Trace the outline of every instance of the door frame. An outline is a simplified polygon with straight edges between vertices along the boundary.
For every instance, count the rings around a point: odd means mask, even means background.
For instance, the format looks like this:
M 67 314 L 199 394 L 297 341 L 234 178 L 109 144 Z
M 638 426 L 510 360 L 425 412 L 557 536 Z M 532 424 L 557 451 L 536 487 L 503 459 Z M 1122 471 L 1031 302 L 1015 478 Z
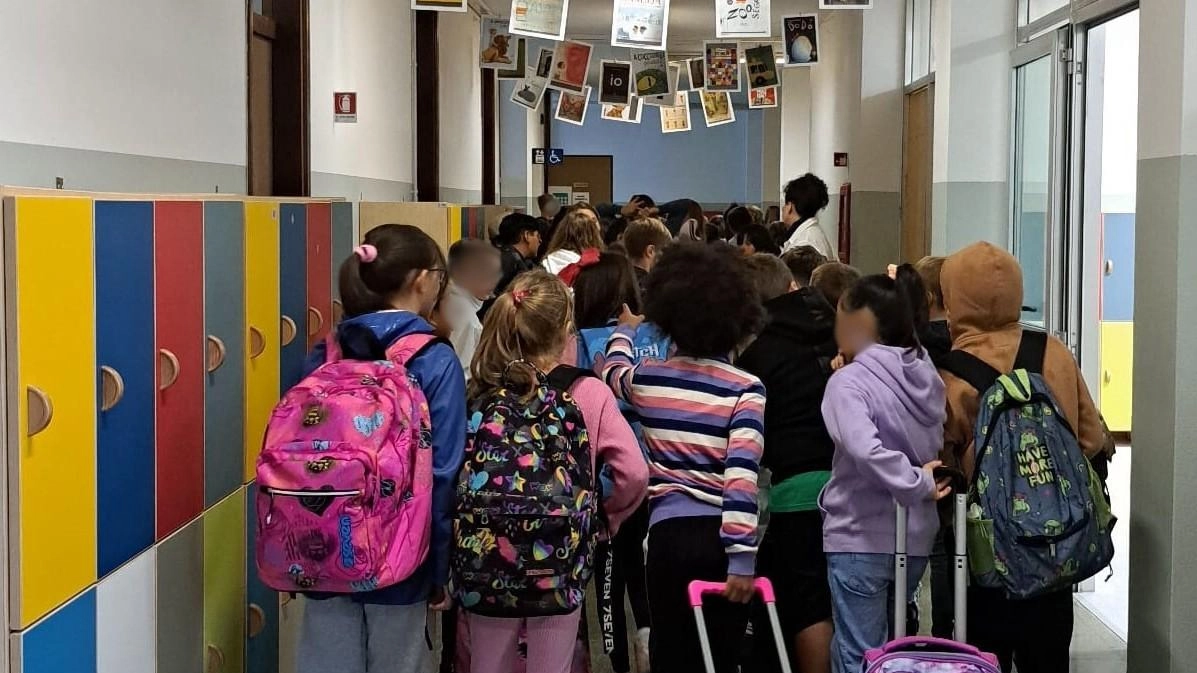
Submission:
M 930 124 L 929 129 L 931 141 L 928 148 L 930 152 L 928 159 L 929 190 L 926 196 L 926 215 L 924 225 L 924 255 L 929 254 L 933 237 L 932 206 L 934 177 L 933 172 L 935 115 L 934 110 L 935 82 L 934 72 L 932 74 L 906 87 L 903 96 L 902 160 L 899 247 L 899 257 L 902 258 L 906 232 L 905 219 L 907 210 L 906 191 L 906 179 L 910 158 L 906 141 L 908 137 L 910 100 L 913 95 L 926 91 L 931 109 L 929 117 Z M 916 259 L 902 259 L 902 261 L 913 263 Z

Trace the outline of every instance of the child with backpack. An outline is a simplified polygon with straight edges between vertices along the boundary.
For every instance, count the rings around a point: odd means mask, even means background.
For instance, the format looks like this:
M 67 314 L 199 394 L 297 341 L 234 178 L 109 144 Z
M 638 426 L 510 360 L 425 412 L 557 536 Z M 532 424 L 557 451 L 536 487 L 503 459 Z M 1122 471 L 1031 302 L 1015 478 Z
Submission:
M 1016 665 L 1020 673 L 1042 673 L 1068 670 L 1073 623 L 1072 585 L 1104 567 L 1113 551 L 1109 541 L 1110 519 L 1097 476 L 1091 476 L 1085 459 L 1101 453 L 1105 437 L 1101 420 L 1075 359 L 1065 344 L 1042 333 L 1024 331 L 1020 323 L 1024 295 L 1022 271 L 1016 259 L 1002 248 L 979 242 L 954 254 L 942 265 L 941 282 L 955 350 L 941 372 L 948 392 L 943 459 L 960 467 L 970 479 L 969 560 L 973 581 L 969 589 L 968 642 L 997 655 L 1005 672 Z M 978 420 L 1002 422 L 978 444 Z M 1007 545 L 1012 536 L 1042 539 L 1040 545 Z M 1009 518 L 990 511 L 986 499 L 1000 497 L 997 507 L 1013 513 Z M 1025 371 L 1026 379 L 1016 374 L 993 385 L 998 376 L 1018 369 Z M 1007 397 L 1021 404 L 1002 406 Z M 1016 436 L 1006 432 L 1008 426 L 1020 430 Z M 1027 405 L 1018 398 L 1029 392 Z
M 486 655 L 472 657 L 472 673 L 509 673 L 515 663 L 521 629 L 526 629 L 528 673 L 568 673 L 573 657 L 585 587 L 593 569 L 595 547 L 600 533 L 614 533 L 643 499 L 649 474 L 635 436 L 619 411 L 613 396 L 599 380 L 583 370 L 558 365 L 573 317 L 570 291 L 561 280 L 539 269 L 518 276 L 488 312 L 469 382 L 470 436 L 459 484 L 454 563 L 456 597 L 466 612 L 472 651 Z M 611 492 L 599 494 L 598 464 L 610 469 Z
M 303 591 L 308 595 L 296 659 L 299 673 L 423 673 L 431 667 L 425 636 L 427 607 L 445 606 L 453 512 L 451 502 L 465 442 L 465 387 L 463 371 L 451 346 L 437 339 L 427 319 L 445 289 L 447 274 L 444 256 L 432 238 L 413 226 L 389 224 L 371 230 L 341 267 L 339 285 L 346 316 L 328 341 L 317 346 L 306 362 L 306 380 L 286 395 L 272 417 L 258 468 L 259 569 L 269 585 L 280 591 Z M 311 490 L 331 495 L 306 495 Z
M 935 502 L 949 493 L 947 480 L 938 483 L 933 471 L 942 464 L 936 459 L 943 434 L 945 386 L 918 339 L 916 324 L 917 303 L 925 300 L 925 291 L 917 273 L 909 264 L 898 268 L 895 280 L 886 275 L 867 276 L 846 291 L 839 304 L 835 332 L 837 344 L 847 364 L 831 377 L 822 405 L 824 420 L 835 447 L 830 477 L 818 500 L 824 516 L 823 547 L 827 557 L 835 630 L 832 646 L 832 669 L 837 673 L 857 673 L 866 650 L 882 646 L 887 640 L 893 583 L 897 501 L 908 510 L 908 588 L 918 587 L 939 525 Z
M 692 673 L 703 669 L 704 664 L 687 591 L 691 580 L 728 582 L 722 598 L 712 599 L 705 612 L 718 673 L 735 671 L 748 618 L 747 602 L 752 598 L 757 540 L 757 480 L 761 450 L 765 390 L 758 379 L 730 364 L 730 353 L 760 326 L 764 315 L 742 258 L 732 246 L 685 242 L 667 247 L 650 276 L 644 318 L 625 309 L 599 368 L 607 385 L 640 416 L 652 475 L 647 571 L 651 625 L 650 660 L 653 673 Z M 673 342 L 677 353 L 663 360 L 645 359 L 637 363 L 634 345 L 637 329 L 645 319 L 659 327 Z

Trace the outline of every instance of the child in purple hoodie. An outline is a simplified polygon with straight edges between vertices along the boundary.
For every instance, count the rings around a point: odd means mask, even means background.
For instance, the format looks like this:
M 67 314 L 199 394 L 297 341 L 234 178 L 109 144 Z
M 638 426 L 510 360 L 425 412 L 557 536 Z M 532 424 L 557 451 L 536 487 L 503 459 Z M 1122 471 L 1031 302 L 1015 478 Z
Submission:
M 883 274 L 864 278 L 844 295 L 837 310 L 836 340 L 847 364 L 830 379 L 823 402 L 823 416 L 835 446 L 831 477 L 819 499 L 824 515 L 824 550 L 827 555 L 834 614 L 833 669 L 836 673 L 858 673 L 865 651 L 883 645 L 888 636 L 894 564 L 896 525 L 895 499 L 909 510 L 908 545 L 908 585 L 913 592 L 925 569 L 938 524 L 935 501 L 949 494 L 947 482 L 937 483 L 934 475 L 945 422 L 945 391 L 941 378 L 917 339 L 917 321 L 925 314 L 925 293 L 918 273 L 906 264 L 898 269 L 895 280 Z

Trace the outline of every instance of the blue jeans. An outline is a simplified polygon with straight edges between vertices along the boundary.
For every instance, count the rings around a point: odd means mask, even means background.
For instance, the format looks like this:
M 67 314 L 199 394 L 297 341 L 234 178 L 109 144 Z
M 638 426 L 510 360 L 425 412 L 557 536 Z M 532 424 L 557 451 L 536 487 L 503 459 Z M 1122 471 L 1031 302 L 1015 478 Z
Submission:
M 889 637 L 893 604 L 894 555 L 885 554 L 827 553 L 828 569 L 832 601 L 835 632 L 832 647 L 832 664 L 834 673 L 860 673 L 865 651 L 883 646 Z M 927 557 L 908 557 L 907 577 L 908 599 L 912 599 L 928 562 Z

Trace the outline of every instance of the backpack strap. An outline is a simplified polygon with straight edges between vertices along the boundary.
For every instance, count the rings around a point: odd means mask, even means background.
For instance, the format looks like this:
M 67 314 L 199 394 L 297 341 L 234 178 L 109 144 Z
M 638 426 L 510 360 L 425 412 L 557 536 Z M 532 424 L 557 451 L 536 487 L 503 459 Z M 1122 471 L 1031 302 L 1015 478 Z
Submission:
M 944 356 L 938 366 L 961 379 L 979 392 L 982 393 L 990 389 L 1002 375 L 998 371 L 976 356 L 961 350 L 953 350 Z
M 433 333 L 419 332 L 406 335 L 395 340 L 386 351 L 387 360 L 406 366 L 431 347 L 439 343 L 448 344 L 449 342 Z
M 559 390 L 569 391 L 581 378 L 598 378 L 594 371 L 564 365 L 560 365 L 555 368 L 547 375 L 546 380 L 547 384 Z
M 1014 365 L 1015 370 L 1023 369 L 1032 374 L 1042 374 L 1045 360 L 1048 340 L 1046 332 L 1035 330 L 1024 330 Z

